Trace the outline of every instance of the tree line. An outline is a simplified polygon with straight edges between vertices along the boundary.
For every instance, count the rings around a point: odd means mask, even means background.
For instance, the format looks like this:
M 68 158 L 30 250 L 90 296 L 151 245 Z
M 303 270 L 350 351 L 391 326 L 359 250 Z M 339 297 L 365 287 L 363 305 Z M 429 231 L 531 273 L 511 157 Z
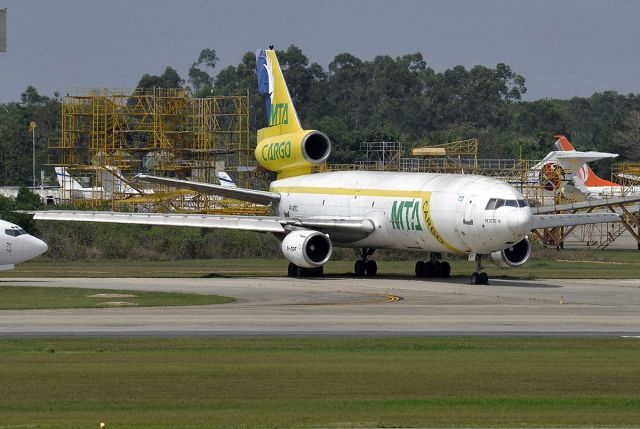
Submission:
M 329 135 L 333 143 L 331 162 L 350 163 L 362 156 L 358 150 L 361 141 L 403 141 L 408 148 L 470 138 L 480 138 L 480 157 L 493 158 L 521 157 L 540 158 L 553 149 L 554 133 L 566 134 L 578 149 L 620 152 L 619 160 L 640 160 L 640 95 L 605 91 L 586 97 L 522 101 L 527 90 L 525 77 L 503 62 L 492 67 L 478 65 L 468 69 L 459 65 L 440 72 L 434 70 L 419 52 L 396 57 L 381 55 L 366 61 L 348 53 L 337 54 L 326 68 L 310 61 L 300 48 L 293 45 L 277 53 L 299 116 L 306 128 L 318 129 Z M 31 135 L 27 127 L 30 121 L 37 122 L 36 138 L 38 171 L 47 161 L 47 141 L 57 138 L 61 106 L 60 94 L 56 93 L 51 97 L 40 95 L 35 87 L 29 86 L 18 100 L 0 105 L 0 185 L 31 184 Z M 250 124 L 254 132 L 267 124 L 264 100 L 257 92 L 255 54 L 247 51 L 238 64 L 225 67 L 214 74 L 219 61 L 215 49 L 204 49 L 190 67 L 185 81 L 171 65 L 158 75 L 143 74 L 137 87 L 182 87 L 195 96 L 249 94 L 251 108 Z

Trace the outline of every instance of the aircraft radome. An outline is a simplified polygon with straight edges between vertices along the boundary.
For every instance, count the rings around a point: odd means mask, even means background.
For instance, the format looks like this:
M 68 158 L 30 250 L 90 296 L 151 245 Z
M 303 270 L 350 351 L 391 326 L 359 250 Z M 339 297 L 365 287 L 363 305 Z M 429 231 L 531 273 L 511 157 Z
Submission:
M 376 276 L 377 264 L 371 257 L 375 249 L 403 249 L 430 253 L 429 260 L 416 262 L 416 276 L 450 276 L 450 264 L 441 261 L 441 255 L 450 253 L 475 255 L 476 269 L 471 278 L 472 284 L 487 283 L 489 278 L 482 270 L 481 261 L 488 258 L 502 268 L 521 266 L 528 260 L 531 250 L 527 235 L 532 229 L 616 221 L 620 218 L 615 213 L 563 214 L 534 215 L 522 195 L 511 185 L 493 178 L 475 175 L 357 171 L 311 173 L 312 167 L 322 164 L 329 157 L 331 146 L 329 138 L 320 131 L 302 129 L 274 50 L 257 50 L 258 89 L 266 97 L 268 126 L 258 131 L 255 157 L 261 166 L 278 174 L 277 180 L 271 183 L 269 191 L 255 190 L 145 175 L 137 176 L 142 180 L 272 206 L 273 216 L 231 216 L 98 212 L 35 211 L 35 219 L 105 222 L 221 228 L 274 233 L 282 241 L 281 250 L 289 262 L 288 275 L 293 276 L 321 275 L 334 247 L 360 248 L 360 257 L 353 266 L 356 275 Z
M 42 254 L 47 251 L 48 247 L 45 242 L 29 234 L 17 225 L 0 219 L 0 235 L 1 239 L 0 244 L 0 270 L 9 270 L 14 268 L 15 264 L 32 259 Z

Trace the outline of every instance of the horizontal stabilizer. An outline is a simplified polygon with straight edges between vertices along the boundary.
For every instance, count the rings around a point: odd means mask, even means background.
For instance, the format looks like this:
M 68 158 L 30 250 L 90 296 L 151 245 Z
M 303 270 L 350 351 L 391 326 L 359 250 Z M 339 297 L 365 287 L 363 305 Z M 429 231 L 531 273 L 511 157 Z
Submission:
M 620 217 L 614 213 L 580 213 L 578 214 L 557 214 L 535 215 L 533 217 L 533 224 L 532 229 L 549 228 L 568 226 L 582 225 L 591 224 L 612 222 L 616 222 L 620 221 Z
M 135 177 L 143 181 L 183 189 L 187 189 L 203 193 L 221 196 L 222 197 L 240 200 L 258 204 L 267 205 L 271 203 L 279 201 L 280 197 L 278 193 L 234 187 L 228 187 L 219 185 L 169 178 L 140 174 Z

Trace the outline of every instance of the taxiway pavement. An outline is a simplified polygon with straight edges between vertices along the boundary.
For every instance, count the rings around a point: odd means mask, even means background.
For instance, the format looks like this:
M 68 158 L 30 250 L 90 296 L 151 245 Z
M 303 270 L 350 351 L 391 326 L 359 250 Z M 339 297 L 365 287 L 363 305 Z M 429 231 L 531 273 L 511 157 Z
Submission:
M 12 285 L 119 289 L 123 290 L 188 292 L 231 296 L 237 299 L 235 303 L 211 306 L 35 310 L 0 310 L 0 337 L 65 336 L 124 336 L 151 335 L 164 336 L 197 335 L 209 336 L 224 335 L 621 335 L 640 336 L 640 280 L 543 280 L 529 281 L 492 279 L 489 286 L 469 285 L 465 277 L 432 281 L 408 278 L 364 278 L 342 277 L 308 278 L 249 277 L 244 278 L 172 279 L 127 278 L 123 279 L 68 278 L 52 279 L 1 279 L 0 285 Z

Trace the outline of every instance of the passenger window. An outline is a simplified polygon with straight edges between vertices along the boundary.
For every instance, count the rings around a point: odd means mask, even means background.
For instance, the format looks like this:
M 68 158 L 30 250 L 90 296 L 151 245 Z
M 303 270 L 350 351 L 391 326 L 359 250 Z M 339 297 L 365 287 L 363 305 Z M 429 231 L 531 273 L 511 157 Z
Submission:
M 516 200 L 506 200 L 506 201 L 505 205 L 509 207 L 518 207 L 518 204 Z
M 496 202 L 495 208 L 497 209 L 505 205 L 505 200 L 501 199 L 497 199 Z
M 496 205 L 496 200 L 497 199 L 494 198 L 490 199 L 486 206 L 485 210 L 494 210 Z
M 527 202 L 524 200 L 518 200 L 518 206 L 522 208 L 523 207 L 524 207 L 528 206 Z

